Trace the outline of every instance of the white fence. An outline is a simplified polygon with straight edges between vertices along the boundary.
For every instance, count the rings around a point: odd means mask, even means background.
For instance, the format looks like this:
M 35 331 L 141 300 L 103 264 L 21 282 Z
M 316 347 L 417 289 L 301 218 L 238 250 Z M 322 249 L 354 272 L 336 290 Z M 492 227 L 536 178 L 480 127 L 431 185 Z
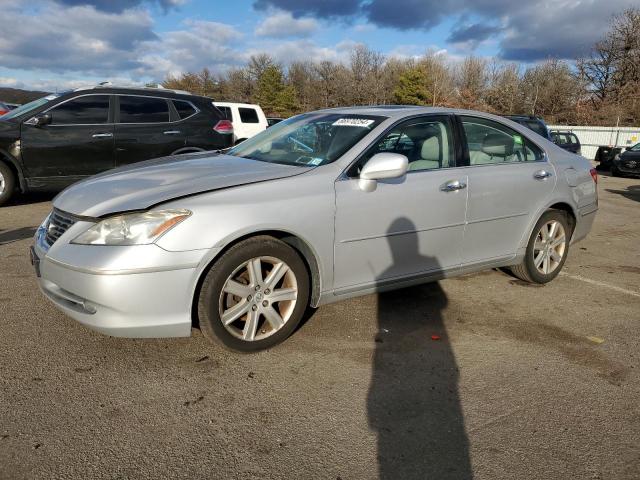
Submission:
M 616 146 L 625 147 L 634 145 L 640 142 L 640 127 L 609 127 L 587 126 L 572 126 L 552 125 L 548 127 L 552 130 L 570 131 L 576 134 L 581 144 L 582 155 L 589 159 L 594 159 L 598 147 L 603 145 L 606 146 Z

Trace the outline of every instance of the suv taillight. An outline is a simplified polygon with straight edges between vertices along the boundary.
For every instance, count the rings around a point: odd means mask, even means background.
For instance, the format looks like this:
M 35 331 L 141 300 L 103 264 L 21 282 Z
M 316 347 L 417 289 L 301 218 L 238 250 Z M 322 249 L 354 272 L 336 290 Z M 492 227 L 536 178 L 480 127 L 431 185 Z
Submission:
M 233 125 L 231 121 L 224 119 L 226 120 L 220 120 L 212 129 L 218 133 L 225 134 L 232 134 L 233 132 Z
M 597 171 L 595 168 L 591 168 L 593 169 L 590 169 L 590 173 L 594 182 L 597 184 L 598 182 L 598 176 Z

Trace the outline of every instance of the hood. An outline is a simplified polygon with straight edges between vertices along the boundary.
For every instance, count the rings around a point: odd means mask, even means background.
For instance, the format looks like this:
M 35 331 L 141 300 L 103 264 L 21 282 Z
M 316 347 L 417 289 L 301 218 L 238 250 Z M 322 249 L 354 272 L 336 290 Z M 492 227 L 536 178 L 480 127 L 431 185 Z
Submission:
M 206 152 L 195 154 L 170 157 L 139 163 L 109 171 L 82 181 L 61 192 L 53 201 L 54 207 L 76 215 L 92 217 L 99 217 L 112 213 L 135 210 L 143 210 L 162 202 L 203 192 L 292 176 L 306 172 L 313 168 L 267 163 L 243 158 Z

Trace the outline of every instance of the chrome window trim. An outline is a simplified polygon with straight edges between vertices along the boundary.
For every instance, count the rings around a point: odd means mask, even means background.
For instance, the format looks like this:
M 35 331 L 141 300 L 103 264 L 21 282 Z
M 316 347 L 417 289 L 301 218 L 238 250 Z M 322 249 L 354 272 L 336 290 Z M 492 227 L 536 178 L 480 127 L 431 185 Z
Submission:
M 178 124 L 191 118 L 201 112 L 201 110 L 189 100 L 176 99 L 174 100 L 187 102 L 195 109 L 195 113 L 188 117 L 179 120 L 166 122 L 134 123 L 127 123 L 113 122 L 86 124 L 60 124 L 56 125 L 52 124 L 46 126 L 48 127 L 88 126 L 100 126 L 123 125 L 155 125 Z M 104 96 L 128 96 L 154 98 L 162 99 L 168 101 L 172 101 L 175 99 L 157 96 L 133 94 L 105 93 L 107 92 L 99 93 L 93 92 L 71 97 L 37 114 L 38 115 L 46 113 L 65 103 L 82 97 L 99 95 Z M 35 115 L 24 122 L 26 125 L 35 125 Z

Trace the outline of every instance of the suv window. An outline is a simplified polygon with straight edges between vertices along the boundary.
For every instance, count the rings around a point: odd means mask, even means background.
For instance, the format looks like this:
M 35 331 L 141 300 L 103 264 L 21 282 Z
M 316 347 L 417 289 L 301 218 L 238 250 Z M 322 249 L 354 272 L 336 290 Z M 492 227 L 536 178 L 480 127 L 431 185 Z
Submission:
M 228 120 L 232 120 L 232 115 L 231 108 L 227 106 L 217 106 L 216 104 L 216 108 L 218 108 L 223 115 L 224 118 Z
M 120 108 L 120 123 L 150 123 L 169 122 L 169 110 L 167 100 L 159 98 L 134 96 L 119 96 Z
M 522 124 L 530 129 L 536 133 L 546 138 L 549 136 L 545 127 L 541 122 L 533 120 L 526 120 L 520 123 L 522 123 Z
M 259 123 L 258 115 L 256 110 L 252 108 L 247 108 L 239 107 L 239 112 L 240 118 L 242 123 Z
M 51 125 L 92 124 L 104 124 L 108 122 L 109 108 L 109 95 L 89 95 L 75 98 L 52 108 L 49 112 L 52 117 Z
M 578 145 L 580 144 L 579 140 L 575 134 L 571 133 L 568 136 L 569 141 L 573 144 Z
M 515 162 L 535 161 L 543 159 L 543 152 L 523 135 L 506 126 L 494 121 L 482 118 L 462 116 L 461 119 L 467 142 L 470 160 L 470 165 L 476 165 Z
M 174 105 L 179 115 L 180 119 L 185 119 L 195 114 L 196 110 L 193 105 L 186 101 L 173 100 Z
M 412 119 L 398 125 L 394 128 L 365 153 L 358 162 L 356 167 L 349 172 L 353 176 L 357 175 L 364 164 L 375 154 L 385 152 L 398 153 L 406 156 L 409 160 L 408 171 L 417 171 L 453 167 L 454 163 L 452 137 L 447 119 L 440 117 L 423 117 L 425 118 Z

